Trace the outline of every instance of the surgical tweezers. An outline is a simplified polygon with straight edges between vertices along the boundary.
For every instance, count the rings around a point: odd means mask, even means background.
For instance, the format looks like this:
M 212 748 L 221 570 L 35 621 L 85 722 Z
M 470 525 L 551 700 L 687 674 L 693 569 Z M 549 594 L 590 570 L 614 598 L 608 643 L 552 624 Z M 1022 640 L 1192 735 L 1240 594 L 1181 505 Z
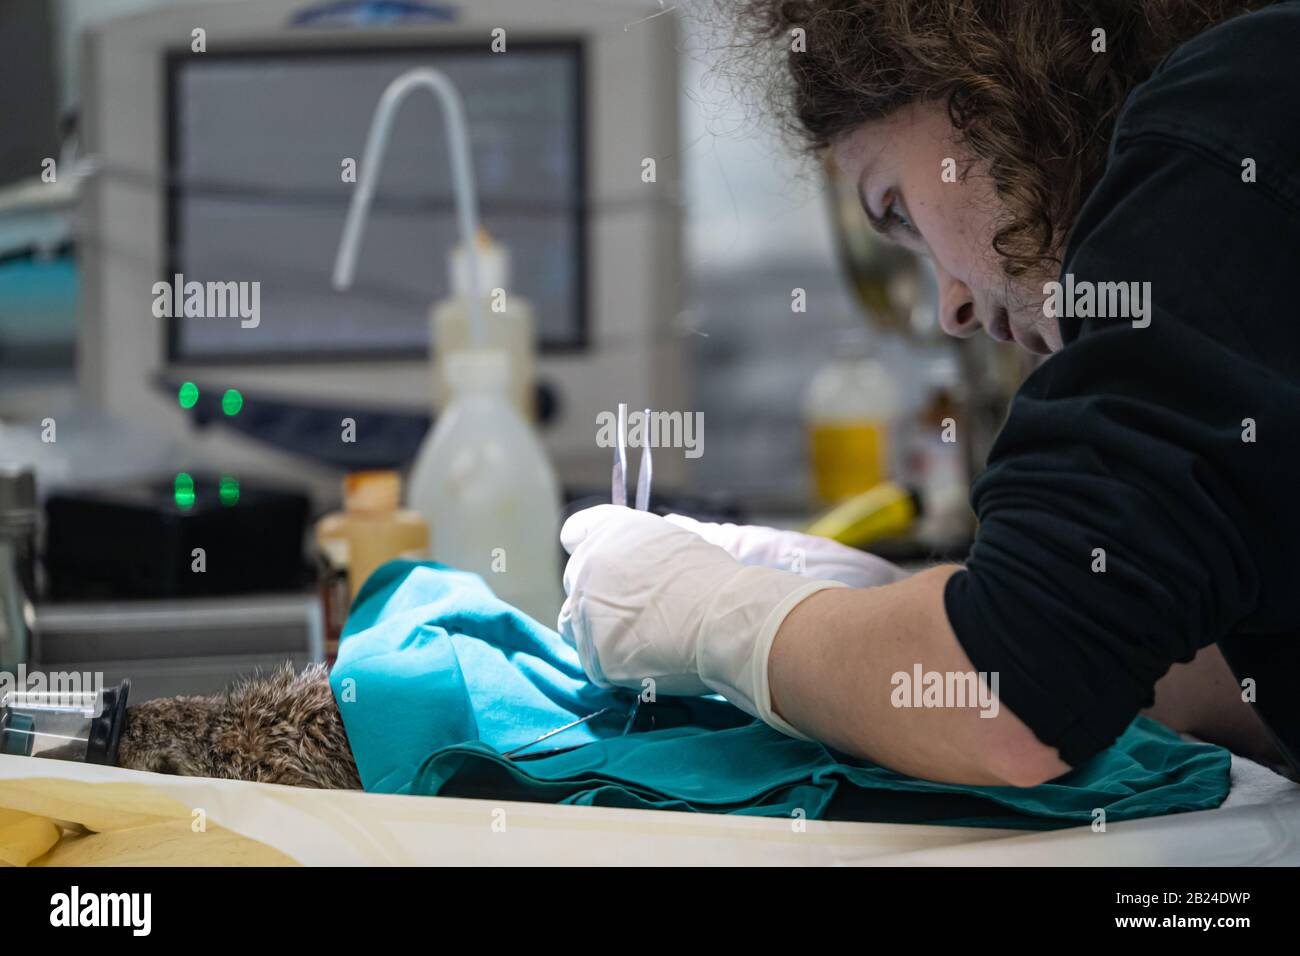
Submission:
M 611 503 L 627 507 L 627 403 L 620 403 L 618 407 L 616 440 L 613 456 Z M 651 409 L 644 409 L 643 437 L 636 489 L 635 510 L 648 511 L 653 469 L 649 433 L 651 418 Z
M 611 503 L 627 507 L 627 403 L 619 403 L 617 418 L 617 433 L 613 456 Z M 648 511 L 653 469 L 650 442 L 648 438 L 652 411 L 645 408 L 644 435 L 637 479 L 635 509 L 641 511 Z M 615 711 L 615 707 L 605 707 L 544 734 L 535 739 L 502 754 L 507 759 L 516 759 L 521 753 L 565 731 Z M 630 734 L 638 715 L 641 699 L 638 694 L 629 711 L 622 734 Z M 542 753 L 532 754 L 520 760 L 556 754 L 572 748 L 559 748 Z

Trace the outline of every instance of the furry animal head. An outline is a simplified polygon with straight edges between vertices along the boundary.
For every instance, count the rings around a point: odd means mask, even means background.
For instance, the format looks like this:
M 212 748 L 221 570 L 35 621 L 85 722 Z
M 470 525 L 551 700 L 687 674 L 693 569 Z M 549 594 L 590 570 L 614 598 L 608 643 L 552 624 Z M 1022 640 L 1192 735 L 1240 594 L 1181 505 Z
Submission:
M 360 789 L 361 784 L 324 665 L 315 664 L 296 675 L 288 662 L 271 675 L 250 677 L 221 695 L 163 698 L 128 707 L 119 753 L 118 766 L 171 774 L 235 779 L 332 789 Z

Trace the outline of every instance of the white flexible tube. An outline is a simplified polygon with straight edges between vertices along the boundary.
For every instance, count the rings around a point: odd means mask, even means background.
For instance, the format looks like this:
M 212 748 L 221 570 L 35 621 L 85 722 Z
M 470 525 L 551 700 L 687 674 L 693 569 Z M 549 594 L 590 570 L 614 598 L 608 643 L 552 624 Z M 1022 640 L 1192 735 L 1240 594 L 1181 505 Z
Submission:
M 416 68 L 394 79 L 383 92 L 373 116 L 363 155 L 361 173 L 350 204 L 335 262 L 333 282 L 335 290 L 345 290 L 352 285 L 361 240 L 396 109 L 408 93 L 420 86 L 429 89 L 441 102 L 448 139 L 458 222 L 467 259 L 468 279 L 466 308 L 470 317 L 471 334 L 476 345 L 482 347 L 487 345 L 486 303 L 479 287 L 479 261 L 477 247 L 478 221 L 476 195 L 463 102 L 458 91 L 444 73 L 432 68 Z

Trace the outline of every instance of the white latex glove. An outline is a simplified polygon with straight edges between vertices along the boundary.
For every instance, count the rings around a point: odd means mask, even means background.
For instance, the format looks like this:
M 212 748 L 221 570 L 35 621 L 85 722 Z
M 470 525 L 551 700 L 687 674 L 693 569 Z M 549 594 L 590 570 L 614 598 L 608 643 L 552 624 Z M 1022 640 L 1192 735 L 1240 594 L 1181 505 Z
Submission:
M 567 598 L 559 614 L 558 631 L 577 649 L 587 676 L 598 686 L 642 688 L 644 679 L 654 679 L 656 693 L 675 695 L 723 694 L 731 703 L 791 736 L 804 737 L 772 711 L 768 678 L 768 656 L 779 626 L 794 607 L 815 592 L 843 585 L 770 568 L 743 565 L 721 548 L 657 516 L 623 507 L 602 505 L 573 514 L 561 528 L 561 541 L 571 556 L 563 575 Z
M 704 523 L 683 515 L 671 514 L 664 520 L 697 534 L 705 540 L 722 548 L 742 564 L 789 570 L 811 578 L 837 581 L 854 588 L 868 588 L 892 583 L 907 576 L 907 572 L 886 560 L 826 538 L 793 531 L 750 525 Z

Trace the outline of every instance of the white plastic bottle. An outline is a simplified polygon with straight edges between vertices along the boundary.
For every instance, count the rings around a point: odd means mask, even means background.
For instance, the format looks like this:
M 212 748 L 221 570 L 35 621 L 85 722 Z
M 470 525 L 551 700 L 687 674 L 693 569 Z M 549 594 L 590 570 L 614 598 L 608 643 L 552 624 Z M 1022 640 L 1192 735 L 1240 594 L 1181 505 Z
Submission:
M 467 310 L 469 280 L 464 245 L 458 243 L 449 257 L 449 277 L 451 293 L 447 299 L 433 305 L 430 316 L 435 375 L 435 399 L 440 408 L 447 404 L 450 391 L 447 382 L 447 361 L 453 355 L 476 344 L 505 351 L 510 361 L 510 397 L 527 422 L 535 420 L 535 323 L 532 307 L 526 299 L 510 290 L 510 251 L 481 228 L 475 240 L 479 285 L 483 291 L 483 308 L 472 317 Z M 486 341 L 476 343 L 471 322 L 485 322 Z
M 462 349 L 446 357 L 445 368 L 451 398 L 437 418 L 434 429 L 421 448 L 408 481 L 409 505 L 431 525 L 433 559 L 451 566 L 480 574 L 498 596 L 548 626 L 554 626 L 561 601 L 559 566 L 559 519 L 561 503 L 558 483 L 540 440 L 510 400 L 511 370 L 508 354 L 501 349 Z

